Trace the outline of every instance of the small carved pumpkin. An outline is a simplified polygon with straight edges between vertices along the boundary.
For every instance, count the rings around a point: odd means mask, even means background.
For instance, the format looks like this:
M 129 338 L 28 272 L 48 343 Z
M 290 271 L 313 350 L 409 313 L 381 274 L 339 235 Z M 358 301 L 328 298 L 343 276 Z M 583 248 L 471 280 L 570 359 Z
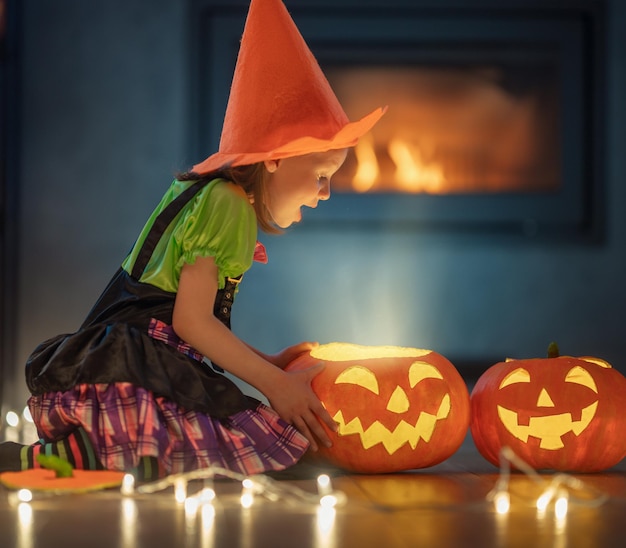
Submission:
M 548 357 L 500 362 L 489 368 L 478 380 L 471 393 L 471 433 L 478 451 L 490 462 L 498 467 L 500 450 L 507 445 L 523 460 L 533 468 L 580 472 L 591 472 L 603 470 L 616 464 L 626 456 L 626 378 L 600 358 L 560 356 L 555 345 L 551 345 Z
M 350 471 L 365 473 L 384 473 L 432 466 L 451 456 L 461 445 L 467 433 L 469 424 L 469 394 L 464 381 L 454 366 L 444 357 L 429 350 L 388 346 L 363 346 L 346 343 L 330 343 L 317 348 L 293 361 L 287 369 L 302 369 L 323 361 L 326 368 L 312 380 L 312 388 L 338 425 L 337 433 L 327 431 L 333 443 L 331 448 L 320 447 L 319 455 L 334 465 Z

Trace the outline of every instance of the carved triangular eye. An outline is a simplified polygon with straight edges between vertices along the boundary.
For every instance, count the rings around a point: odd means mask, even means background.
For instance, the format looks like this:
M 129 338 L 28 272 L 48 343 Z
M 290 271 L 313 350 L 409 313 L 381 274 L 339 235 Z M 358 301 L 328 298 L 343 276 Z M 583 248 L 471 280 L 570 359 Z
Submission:
M 442 375 L 436 367 L 426 362 L 417 361 L 412 363 L 409 369 L 409 382 L 412 389 L 421 381 L 428 378 L 443 379 Z
M 517 368 L 506 376 L 501 382 L 499 388 L 500 389 L 512 384 L 521 383 L 530 383 L 530 373 L 526 369 L 522 368 Z
M 335 384 L 352 384 L 360 386 L 372 392 L 377 395 L 379 395 L 379 386 L 375 374 L 367 368 L 362 366 L 353 366 L 347 368 L 339 374 L 335 381 Z
M 597 387 L 595 382 L 590 373 L 580 366 L 574 366 L 567 374 L 565 380 L 567 382 L 575 383 L 584 386 L 588 387 L 596 393 L 598 393 Z

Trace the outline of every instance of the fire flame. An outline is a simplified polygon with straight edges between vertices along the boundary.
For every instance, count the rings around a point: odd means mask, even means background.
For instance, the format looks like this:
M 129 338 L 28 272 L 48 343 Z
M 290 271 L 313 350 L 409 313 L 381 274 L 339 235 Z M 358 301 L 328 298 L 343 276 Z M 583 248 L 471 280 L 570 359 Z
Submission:
M 409 192 L 421 192 L 434 193 L 444 191 L 445 178 L 441 166 L 435 163 L 431 163 L 423 161 L 419 148 L 412 148 L 405 142 L 399 139 L 394 139 L 389 143 L 388 152 L 396 167 L 395 179 L 399 187 Z
M 360 140 L 355 148 L 355 154 L 357 161 L 357 170 L 354 176 L 352 184 L 355 191 L 361 193 L 365 193 L 371 189 L 379 175 L 379 169 L 373 144 L 373 138 L 367 135 Z
M 388 153 L 395 166 L 395 178 L 396 188 L 412 193 L 424 192 L 429 193 L 445 192 L 446 179 L 441 166 L 435 162 L 429 162 L 424 160 L 418 147 L 413 147 L 401 139 L 395 137 L 388 145 Z M 357 162 L 357 170 L 351 183 L 355 192 L 364 193 L 372 189 L 379 175 L 380 171 L 372 138 L 365 137 L 360 140 L 355 148 L 355 154 Z

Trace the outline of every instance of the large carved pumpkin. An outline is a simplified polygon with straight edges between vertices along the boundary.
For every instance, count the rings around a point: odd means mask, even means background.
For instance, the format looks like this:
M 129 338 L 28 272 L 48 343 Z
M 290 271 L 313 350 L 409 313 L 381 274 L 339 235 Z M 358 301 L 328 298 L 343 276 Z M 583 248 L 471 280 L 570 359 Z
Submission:
M 492 365 L 478 380 L 471 393 L 471 433 L 478 451 L 497 467 L 502 446 L 508 446 L 527 463 L 536 469 L 582 472 L 600 471 L 616 464 L 626 456 L 626 378 L 600 358 L 559 356 L 557 349 L 544 358 L 509 360 Z
M 334 465 L 351 471 L 365 473 L 384 473 L 432 466 L 451 456 L 460 446 L 468 432 L 469 420 L 469 395 L 465 382 L 452 364 L 444 357 L 429 350 L 388 346 L 362 346 L 346 343 L 330 343 L 319 347 L 295 360 L 287 369 L 301 369 L 323 361 L 326 368 L 312 380 L 312 388 L 338 425 L 337 433 L 327 431 L 333 443 L 333 448 L 320 448 L 318 455 Z

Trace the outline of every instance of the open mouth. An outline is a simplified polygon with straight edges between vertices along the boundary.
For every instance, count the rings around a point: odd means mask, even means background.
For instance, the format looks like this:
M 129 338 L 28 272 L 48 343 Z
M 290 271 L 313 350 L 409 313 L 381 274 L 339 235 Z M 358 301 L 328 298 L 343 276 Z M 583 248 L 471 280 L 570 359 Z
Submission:
M 572 432 L 577 436 L 587 428 L 596 413 L 598 403 L 597 401 L 583 408 L 579 420 L 572 420 L 572 413 L 567 413 L 530 417 L 527 425 L 520 423 L 518 413 L 501 406 L 497 405 L 498 415 L 508 432 L 518 439 L 524 442 L 528 441 L 529 436 L 540 439 L 540 448 L 548 450 L 556 450 L 564 447 L 561 437 L 567 433 Z
M 420 439 L 429 442 L 433 434 L 437 421 L 448 417 L 450 410 L 450 397 L 448 393 L 443 397 L 436 415 L 422 411 L 414 425 L 402 420 L 398 424 L 394 429 L 390 430 L 379 421 L 374 421 L 365 431 L 359 418 L 354 419 L 346 423 L 342 412 L 338 411 L 333 418 L 338 424 L 338 435 L 343 436 L 359 434 L 362 445 L 366 450 L 381 442 L 390 455 L 408 443 L 414 450 Z

